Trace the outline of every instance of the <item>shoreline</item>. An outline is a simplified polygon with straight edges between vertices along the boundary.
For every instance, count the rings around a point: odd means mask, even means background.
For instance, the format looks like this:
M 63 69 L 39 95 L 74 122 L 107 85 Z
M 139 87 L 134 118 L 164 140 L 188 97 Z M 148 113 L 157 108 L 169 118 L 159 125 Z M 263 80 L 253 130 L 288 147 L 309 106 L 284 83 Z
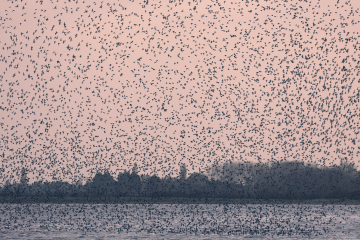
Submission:
M 44 197 L 40 198 L 22 197 L 0 197 L 0 204 L 39 204 L 43 203 L 48 204 L 238 204 L 242 205 L 253 204 L 290 204 L 313 205 L 360 205 L 360 200 L 354 199 L 278 199 L 252 199 L 208 198 L 196 198 L 174 197 L 61 197 L 63 198 L 55 197 Z

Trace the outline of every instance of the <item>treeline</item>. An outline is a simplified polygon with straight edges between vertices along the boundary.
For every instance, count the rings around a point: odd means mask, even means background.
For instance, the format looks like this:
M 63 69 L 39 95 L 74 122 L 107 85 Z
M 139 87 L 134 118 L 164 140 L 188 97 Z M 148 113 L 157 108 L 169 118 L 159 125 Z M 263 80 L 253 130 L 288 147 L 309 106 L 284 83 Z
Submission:
M 137 174 L 136 164 L 131 172 L 119 173 L 115 180 L 108 172 L 98 173 L 84 185 L 58 181 L 54 182 L 35 182 L 29 185 L 25 170 L 23 169 L 19 183 L 7 184 L 0 189 L 0 197 L 30 197 L 34 198 L 55 197 L 85 197 L 89 198 L 98 196 L 117 197 L 173 197 L 208 198 L 233 198 L 256 199 L 315 199 L 319 198 L 336 199 L 343 198 L 360 199 L 360 174 L 352 164 L 343 164 L 339 166 L 323 167 L 312 165 L 306 165 L 302 162 L 256 163 L 229 163 L 211 167 L 206 174 L 194 173 L 187 177 L 185 165 L 181 167 L 179 176 L 175 178 L 170 177 L 160 178 L 156 175 L 150 176 Z
M 211 179 L 215 179 L 222 182 L 236 183 L 243 185 L 243 195 L 246 198 L 259 199 L 317 199 L 321 198 L 330 199 L 348 198 L 355 199 L 360 199 L 360 172 L 357 171 L 353 163 L 343 163 L 339 165 L 327 166 L 319 166 L 297 161 L 285 162 L 263 163 L 227 163 L 220 166 L 214 166 L 208 170 L 208 175 Z

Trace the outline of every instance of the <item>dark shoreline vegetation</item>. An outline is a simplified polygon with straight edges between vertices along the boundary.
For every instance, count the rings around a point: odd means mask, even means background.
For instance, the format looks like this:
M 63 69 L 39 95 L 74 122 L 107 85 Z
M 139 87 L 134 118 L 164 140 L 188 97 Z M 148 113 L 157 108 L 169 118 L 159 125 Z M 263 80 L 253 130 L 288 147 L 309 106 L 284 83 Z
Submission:
M 94 177 L 83 185 L 79 183 L 73 184 L 61 181 L 47 182 L 40 181 L 29 184 L 25 168 L 21 170 L 20 182 L 12 183 L 7 182 L 0 190 L 0 203 L 136 203 L 140 204 L 151 203 L 189 204 L 193 203 L 204 204 L 318 204 L 360 204 L 360 172 L 351 164 L 345 163 L 328 167 L 324 166 L 308 165 L 302 162 L 296 161 L 292 162 L 258 163 L 228 163 L 208 169 L 207 174 L 192 173 L 188 178 L 185 165 L 181 166 L 179 176 L 175 178 L 169 177 L 160 178 L 155 175 L 138 175 L 136 163 L 131 173 L 126 171 L 118 174 L 116 181 L 108 171 L 96 173 Z
M 42 197 L 41 198 L 35 197 L 0 197 L 0 204 L 4 203 L 19 204 L 240 204 L 244 205 L 249 204 L 267 204 L 271 205 L 276 204 L 282 205 L 283 204 L 321 205 L 360 205 L 360 200 L 354 199 L 302 199 L 298 200 L 294 199 L 250 199 L 228 198 L 198 198 L 194 197 L 188 198 L 176 197 L 102 197 Z

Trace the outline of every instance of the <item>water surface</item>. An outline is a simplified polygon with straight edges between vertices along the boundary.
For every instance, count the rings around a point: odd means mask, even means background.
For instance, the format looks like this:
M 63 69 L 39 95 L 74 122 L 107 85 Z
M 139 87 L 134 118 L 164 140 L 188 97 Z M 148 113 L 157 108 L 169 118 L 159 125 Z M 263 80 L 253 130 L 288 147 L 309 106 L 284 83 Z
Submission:
M 330 205 L 272 204 L 254 205 L 226 204 L 222 205 L 216 204 L 0 204 L 0 239 L 72 239 L 76 238 L 91 239 L 215 239 L 219 238 L 226 239 L 270 239 L 274 238 L 287 239 L 301 239 L 305 238 L 320 239 L 360 239 L 360 211 L 358 205 Z

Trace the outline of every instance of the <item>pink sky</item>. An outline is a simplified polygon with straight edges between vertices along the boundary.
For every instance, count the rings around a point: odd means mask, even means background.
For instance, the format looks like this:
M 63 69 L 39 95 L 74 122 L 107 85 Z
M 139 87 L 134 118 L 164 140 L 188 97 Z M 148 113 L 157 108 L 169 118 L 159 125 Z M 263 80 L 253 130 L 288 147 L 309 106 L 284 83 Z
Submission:
M 28 168 L 33 182 L 42 178 L 51 180 L 53 176 L 70 181 L 81 176 L 90 177 L 99 169 L 109 169 L 114 176 L 138 163 L 140 173 L 177 176 L 180 163 L 186 163 L 189 173 L 202 171 L 215 162 L 240 161 L 302 160 L 309 162 L 330 165 L 344 160 L 359 163 L 359 82 L 359 41 L 360 1 L 323 0 L 317 1 L 199 1 L 189 2 L 149 1 L 147 5 L 140 1 L 4 1 L 0 10 L 0 154 L 3 154 L 0 176 L 1 182 L 11 178 L 18 180 L 21 166 Z

